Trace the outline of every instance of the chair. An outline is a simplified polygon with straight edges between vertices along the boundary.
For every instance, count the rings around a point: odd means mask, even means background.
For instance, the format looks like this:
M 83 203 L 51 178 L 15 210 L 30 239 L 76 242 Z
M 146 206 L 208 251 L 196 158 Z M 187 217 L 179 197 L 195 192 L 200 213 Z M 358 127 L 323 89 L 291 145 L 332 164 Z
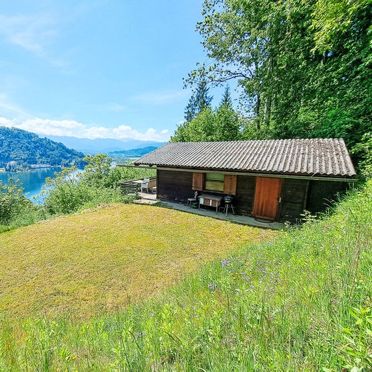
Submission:
M 198 199 L 198 191 L 195 191 L 194 196 L 195 197 L 189 198 L 187 200 L 187 205 L 193 206 L 192 205 L 194 204 L 192 203 L 197 203 Z
M 148 194 L 149 190 L 149 181 L 151 180 L 147 179 L 144 179 L 141 183 L 141 191 L 142 193 L 144 189 Z

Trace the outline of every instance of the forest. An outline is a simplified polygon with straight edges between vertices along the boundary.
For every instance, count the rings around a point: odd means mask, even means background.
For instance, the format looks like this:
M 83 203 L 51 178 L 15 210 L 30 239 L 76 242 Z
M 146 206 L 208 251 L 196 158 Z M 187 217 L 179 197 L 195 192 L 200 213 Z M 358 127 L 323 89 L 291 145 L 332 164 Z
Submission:
M 68 148 L 61 143 L 58 143 L 46 138 L 42 138 L 33 133 L 19 129 L 0 127 L 0 168 L 6 168 L 10 170 L 26 169 L 33 165 L 39 165 L 41 164 L 53 166 L 68 166 L 73 164 L 77 165 L 82 164 L 83 154 L 77 151 Z
M 331 0 L 291 0 L 287 1 L 253 0 L 204 0 L 202 19 L 197 26 L 209 63 L 198 64 L 185 80 L 185 85 L 193 87 L 193 93 L 185 111 L 185 119 L 172 137 L 172 141 L 201 141 L 286 138 L 344 138 L 356 165 L 365 173 L 370 173 L 372 147 L 371 126 L 371 56 L 370 49 L 372 4 L 367 0 Z M 227 85 L 222 101 L 216 109 L 212 107 L 211 88 Z M 237 106 L 233 104 L 228 85 L 236 86 L 239 97 Z

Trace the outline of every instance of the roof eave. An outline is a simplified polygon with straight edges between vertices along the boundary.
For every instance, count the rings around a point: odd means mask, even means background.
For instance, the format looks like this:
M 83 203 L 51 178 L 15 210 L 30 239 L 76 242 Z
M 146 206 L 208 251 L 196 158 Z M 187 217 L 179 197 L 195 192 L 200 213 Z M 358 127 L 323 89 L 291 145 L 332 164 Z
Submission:
M 222 168 L 204 167 L 186 166 L 148 163 L 133 163 L 137 165 L 141 165 L 154 166 L 161 169 L 178 170 L 196 171 L 205 172 L 210 171 L 230 173 L 238 174 L 243 175 L 262 176 L 284 178 L 293 178 L 317 180 L 328 180 L 344 182 L 357 182 L 356 174 L 348 175 L 320 174 L 297 173 L 283 172 L 277 172 L 261 170 L 238 169 L 230 168 Z

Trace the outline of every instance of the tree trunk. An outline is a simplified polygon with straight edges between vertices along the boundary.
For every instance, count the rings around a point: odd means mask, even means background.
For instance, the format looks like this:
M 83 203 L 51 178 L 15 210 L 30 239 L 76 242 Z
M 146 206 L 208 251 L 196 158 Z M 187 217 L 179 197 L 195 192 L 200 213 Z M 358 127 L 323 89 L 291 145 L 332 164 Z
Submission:
M 257 129 L 260 130 L 261 125 L 260 110 L 261 102 L 261 98 L 259 93 L 257 93 L 256 96 L 256 104 L 255 111 L 256 117 Z
M 265 125 L 268 126 L 269 126 L 271 117 L 272 99 L 271 95 L 269 95 L 266 100 L 265 105 L 265 119 L 264 117 Z

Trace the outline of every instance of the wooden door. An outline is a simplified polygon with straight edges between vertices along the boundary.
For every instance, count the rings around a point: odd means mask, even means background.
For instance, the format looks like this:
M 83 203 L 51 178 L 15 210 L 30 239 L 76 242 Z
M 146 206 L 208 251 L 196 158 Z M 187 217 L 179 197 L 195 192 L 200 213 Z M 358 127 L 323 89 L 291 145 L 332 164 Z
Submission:
M 255 192 L 254 205 L 252 214 L 256 217 L 273 220 L 277 217 L 279 201 L 281 190 L 281 179 L 275 178 L 260 177 L 256 177 L 256 187 Z

